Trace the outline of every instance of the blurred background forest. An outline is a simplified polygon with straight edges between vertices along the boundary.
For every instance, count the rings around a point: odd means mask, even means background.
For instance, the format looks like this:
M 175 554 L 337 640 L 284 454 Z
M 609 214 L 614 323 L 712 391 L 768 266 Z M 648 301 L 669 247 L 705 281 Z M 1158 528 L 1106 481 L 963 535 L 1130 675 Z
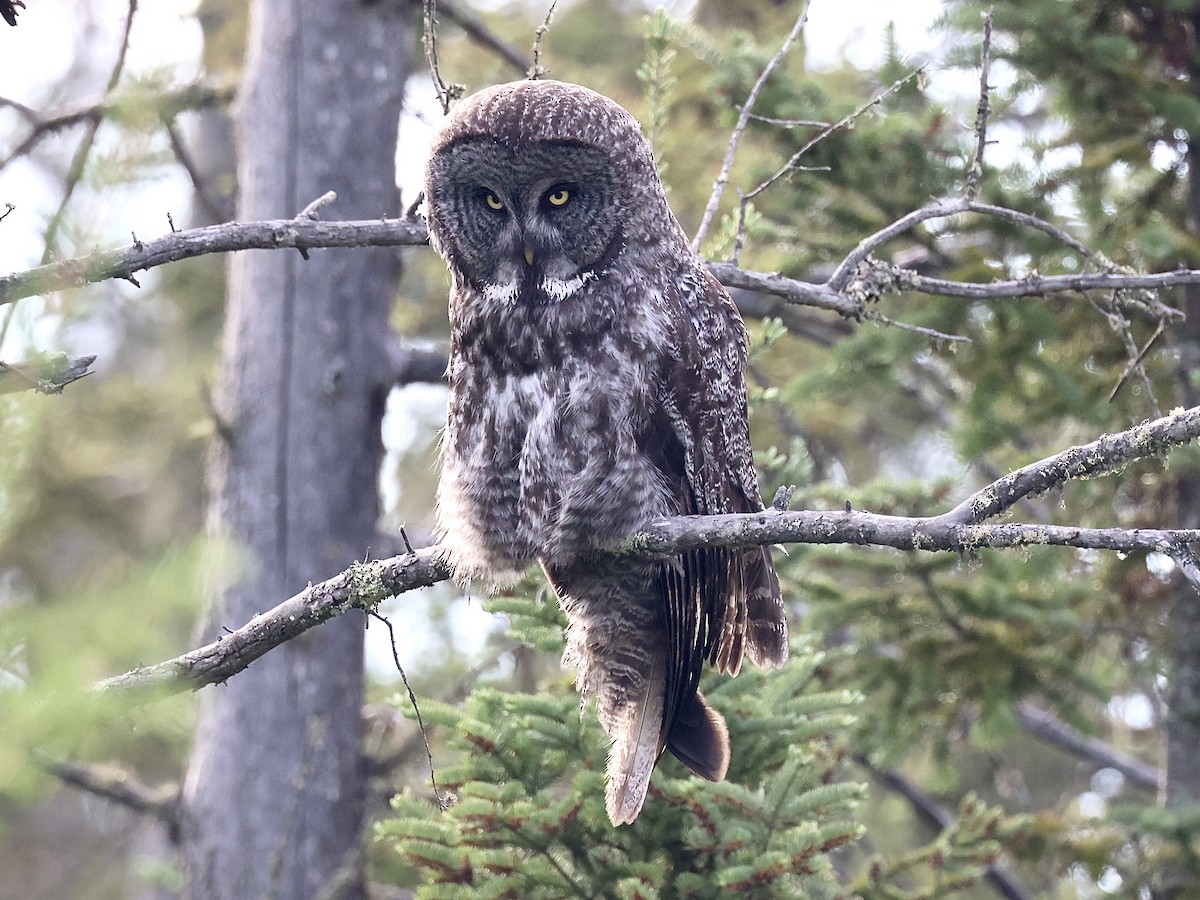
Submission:
M 730 720 L 735 766 L 728 786 L 701 785 L 665 760 L 641 821 L 614 834 L 602 818 L 601 736 L 560 669 L 558 613 L 537 576 L 514 595 L 482 600 L 445 583 L 382 605 L 395 627 L 395 651 L 421 704 L 440 789 L 460 800 L 445 813 L 435 806 L 428 759 L 383 626 L 366 627 L 366 695 L 344 697 L 362 721 L 354 860 L 319 873 L 319 892 L 272 887 L 245 896 L 398 897 L 457 881 L 463 896 L 715 896 L 1014 897 L 1200 897 L 1200 604 L 1166 556 L 1049 548 L 959 556 L 796 544 L 777 556 L 793 620 L 794 660 L 786 672 L 705 685 Z M 245 547 L 213 536 L 211 501 L 228 259 L 210 255 L 139 274 L 140 287 L 114 280 L 0 306 L 0 359 L 13 363 L 45 351 L 98 355 L 94 373 L 58 395 L 0 393 L 0 898 L 176 897 L 185 889 L 192 825 L 175 798 L 196 763 L 197 696 L 128 701 L 87 691 L 98 679 L 180 653 L 246 620 L 205 616 L 206 599 L 255 566 Z M 793 507 L 934 515 L 1017 466 L 1184 406 L 1200 397 L 1200 297 L 1192 287 L 1159 296 L 1189 317 L 1161 325 L 1135 297 L 1111 291 L 994 300 L 893 293 L 862 323 L 753 292 L 735 292 L 752 332 L 752 427 L 764 493 L 796 483 Z M 1012 0 L 995 8 L 988 144 L 979 198 L 1055 222 L 1102 258 L 997 217 L 955 216 L 903 234 L 879 258 L 941 278 L 974 282 L 1083 271 L 1103 260 L 1150 273 L 1200 265 L 1200 4 L 1186 0 Z M 246 215 L 239 203 L 234 120 L 250 28 L 246 5 L 219 0 L 152 5 L 36 0 L 0 33 L 0 212 L 0 272 Z M 916 71 L 885 99 L 810 148 L 795 171 L 753 201 L 739 265 L 820 282 L 861 239 L 933 199 L 962 195 L 972 161 L 983 4 L 965 0 L 899 5 L 813 0 L 808 27 L 758 99 L 729 183 L 748 191 L 824 129 Z M 695 233 L 743 100 L 801 12 L 797 2 L 561 0 L 540 51 L 549 75 L 609 94 L 639 117 L 657 152 L 673 208 L 688 234 Z M 383 250 L 395 383 L 385 396 L 376 530 L 349 558 L 400 553 L 400 525 L 416 543 L 430 542 L 449 278 L 435 253 L 415 247 Z M 1135 528 L 1200 526 L 1200 455 L 1194 445 L 1019 505 L 1014 520 Z M 455 0 L 441 11 L 437 48 L 443 77 L 470 90 L 520 77 L 547 3 Z M 403 96 L 396 161 L 401 197 L 322 209 L 323 219 L 400 215 L 416 197 L 425 148 L 441 114 L 423 61 L 419 2 L 340 3 L 338 16 L 392 16 Z M 281 795 L 273 806 L 248 795 L 228 798 L 249 833 L 306 819 Z M 731 188 L 701 253 L 723 261 L 735 250 L 737 195 Z M 341 567 L 313 558 L 311 571 L 249 609 L 258 612 Z M 245 862 L 268 875 L 287 866 L 282 851 Z M 317 65 L 324 48 L 318 35 L 290 65 Z M 260 218 L 293 217 L 326 186 Z M 328 160 L 352 183 L 356 156 Z M 311 250 L 314 263 L 363 251 Z

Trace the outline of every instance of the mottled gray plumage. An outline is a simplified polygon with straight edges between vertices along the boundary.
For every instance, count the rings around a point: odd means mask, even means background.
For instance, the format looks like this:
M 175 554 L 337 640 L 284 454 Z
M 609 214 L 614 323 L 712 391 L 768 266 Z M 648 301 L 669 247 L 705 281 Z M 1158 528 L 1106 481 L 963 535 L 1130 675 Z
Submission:
M 745 653 L 760 666 L 780 666 L 787 657 L 786 625 L 777 579 L 767 550 L 701 549 L 664 563 L 612 558 L 595 552 L 658 516 L 762 510 L 746 420 L 745 328 L 729 297 L 694 254 L 667 204 L 650 148 L 634 119 L 616 103 L 583 87 L 552 81 L 522 81 L 483 90 L 460 104 L 434 145 L 424 188 L 431 240 L 452 270 L 450 398 L 437 515 L 444 545 L 458 576 L 500 584 L 540 560 L 570 621 L 564 664 L 575 668 L 583 700 L 592 697 L 610 740 L 606 806 L 614 824 L 633 822 L 643 805 L 652 769 L 665 748 L 704 778 L 722 780 L 730 757 L 725 723 L 696 690 L 704 659 L 735 675 Z

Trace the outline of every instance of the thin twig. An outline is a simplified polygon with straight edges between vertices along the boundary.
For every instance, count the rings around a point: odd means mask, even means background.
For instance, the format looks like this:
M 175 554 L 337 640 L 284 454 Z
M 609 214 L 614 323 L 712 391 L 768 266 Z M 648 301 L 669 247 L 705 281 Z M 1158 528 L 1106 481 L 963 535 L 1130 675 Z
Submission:
M 376 611 L 372 610 L 368 615 L 380 621 L 387 627 L 394 664 L 401 677 L 416 718 L 420 735 L 425 748 L 431 779 L 431 786 L 437 803 L 441 809 L 447 809 L 447 798 L 443 796 L 437 786 L 435 768 L 427 733 L 415 694 L 411 687 L 399 658 L 393 626 L 389 619 Z
M 1127 350 L 1132 356 L 1107 398 L 1110 403 L 1114 400 L 1121 387 L 1135 370 L 1140 377 L 1152 408 L 1157 415 L 1161 415 L 1161 410 L 1148 375 L 1143 364 L 1148 353 L 1156 341 L 1165 332 L 1166 321 L 1161 319 L 1154 332 L 1142 347 L 1138 349 L 1129 330 L 1127 321 L 1121 332 Z
M 806 127 L 823 128 L 828 127 L 830 123 L 824 120 L 790 119 L 775 118 L 752 113 L 751 112 L 750 117 L 753 121 L 756 121 L 790 130 L 799 127 Z
M 978 195 L 983 175 L 983 162 L 987 139 L 987 122 L 989 111 L 990 88 L 989 84 L 990 56 L 990 49 L 992 34 L 992 11 L 988 10 L 984 17 L 980 59 L 980 92 L 974 129 L 977 141 L 974 157 L 966 179 L 965 195 L 969 201 L 974 201 Z
M 0 96 L 0 107 L 10 108 L 14 110 L 24 117 L 30 124 L 36 126 L 42 121 L 42 117 L 37 111 L 26 105 L 16 100 L 6 97 Z
M 921 66 L 896 81 L 887 88 L 839 120 L 821 130 L 796 151 L 782 167 L 742 197 L 744 203 L 752 201 L 756 196 L 766 190 L 781 178 L 795 170 L 798 160 L 817 144 L 834 133 L 847 127 L 873 107 L 878 105 L 924 71 L 925 66 Z
M 98 130 L 103 118 L 97 113 L 89 118 L 84 137 L 76 149 L 66 175 L 64 191 L 57 208 L 49 219 L 43 238 L 44 247 L 41 259 L 41 265 L 47 264 L 52 257 L 56 237 L 72 195 L 80 182 Z M 113 91 L 124 69 L 133 21 L 137 8 L 137 0 L 129 0 L 119 52 L 104 91 L 106 96 Z M 6 335 L 15 315 L 15 306 L 11 306 L 6 312 L 0 330 L 0 346 L 3 346 Z
M 44 265 L 51 257 L 56 237 L 72 195 L 81 180 L 103 116 L 96 114 L 89 119 L 84 137 L 77 149 L 68 170 L 64 192 L 57 209 L 50 218 L 44 238 L 45 247 L 41 261 Z M 127 57 L 133 21 L 138 7 L 138 0 L 129 0 L 118 55 L 105 87 L 104 96 L 109 95 L 115 88 L 124 70 Z
M 187 147 L 174 120 L 164 120 L 164 127 L 175 157 L 189 177 L 197 200 L 207 216 L 214 222 L 224 221 L 227 217 L 226 213 L 218 199 L 211 195 L 195 161 Z
M 427 64 L 434 87 L 436 96 L 441 106 L 444 115 L 448 114 L 452 98 L 450 90 L 441 77 L 437 56 L 437 0 L 423 0 L 423 42 Z
M 531 80 L 536 80 L 544 76 L 548 72 L 541 64 L 541 46 L 544 36 L 549 30 L 554 12 L 557 4 L 557 0 L 552 0 L 541 25 L 536 29 L 532 49 L 532 64 L 527 73 L 527 77 Z
M 315 221 L 319 220 L 319 215 L 320 210 L 330 205 L 336 201 L 338 195 L 333 191 L 328 191 L 310 202 L 295 216 L 296 220 L 304 220 Z
M 864 319 L 919 334 L 939 343 L 974 343 L 970 337 L 942 332 L 932 328 L 904 322 L 890 318 L 874 310 L 868 310 L 864 315 Z
M 518 73 L 525 74 L 527 70 L 525 55 L 511 44 L 501 39 L 485 25 L 483 21 L 466 6 L 451 0 L 438 0 L 438 12 L 442 17 L 455 23 L 474 42 L 493 52 Z M 415 0 L 420 4 L 422 0 Z
M 716 214 L 724 190 L 729 178 L 738 146 L 750 120 L 754 106 L 767 81 L 781 63 L 799 36 L 808 19 L 809 0 L 805 0 L 802 9 L 791 30 L 776 53 L 762 70 L 741 110 L 735 127 L 732 131 L 720 171 L 715 181 L 699 226 L 691 243 L 693 251 L 698 252 Z

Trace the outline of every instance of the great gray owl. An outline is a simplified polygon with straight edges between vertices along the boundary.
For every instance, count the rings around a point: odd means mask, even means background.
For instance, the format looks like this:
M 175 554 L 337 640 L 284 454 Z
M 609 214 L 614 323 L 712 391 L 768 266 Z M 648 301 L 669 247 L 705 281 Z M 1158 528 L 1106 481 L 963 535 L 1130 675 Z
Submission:
M 438 524 L 449 559 L 458 576 L 500 585 L 538 559 L 548 575 L 569 623 L 564 665 L 574 667 L 584 703 L 592 696 L 610 740 L 606 803 L 613 824 L 630 823 L 641 811 L 652 770 L 665 748 L 705 779 L 722 780 L 730 760 L 727 725 L 696 689 L 704 659 L 735 675 L 745 652 L 759 666 L 780 666 L 787 658 L 786 622 L 777 578 L 768 551 L 705 548 L 662 562 L 617 558 L 596 552 L 658 516 L 758 511 L 763 508 L 751 455 L 744 378 L 747 332 L 730 298 L 697 258 L 669 209 L 650 148 L 633 117 L 616 103 L 584 87 L 553 81 L 521 81 L 486 89 L 460 104 L 435 142 L 426 173 L 425 198 L 430 237 L 452 271 L 449 410 L 438 495 Z

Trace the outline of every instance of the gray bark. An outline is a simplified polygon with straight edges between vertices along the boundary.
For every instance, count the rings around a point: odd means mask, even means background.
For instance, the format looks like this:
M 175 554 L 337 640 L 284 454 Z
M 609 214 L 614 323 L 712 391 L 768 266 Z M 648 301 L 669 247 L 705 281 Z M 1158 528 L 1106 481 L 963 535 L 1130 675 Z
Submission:
M 214 598 L 206 631 L 209 639 L 287 595 L 337 572 L 370 550 L 377 516 L 376 482 L 381 453 L 379 426 L 388 387 L 387 315 L 399 268 L 395 249 L 317 250 L 307 262 L 294 252 L 247 252 L 232 258 L 218 405 L 221 427 L 210 466 L 210 530 L 232 538 L 245 551 L 247 570 L 237 585 Z M 361 754 L 362 616 L 354 614 L 312 631 L 203 695 L 184 795 L 182 831 L 189 895 L 203 899 L 362 897 L 361 833 L 364 810 L 364 768 Z M 410 49 L 407 27 L 396 5 L 292 0 L 257 0 L 252 10 L 246 75 L 239 104 L 239 218 L 250 220 L 294 215 L 326 190 L 337 191 L 336 216 L 369 218 L 399 214 L 394 177 L 395 138 Z
M 1173 588 L 1168 622 L 1172 645 L 1166 648 L 1170 661 L 1170 685 L 1167 699 L 1165 804 L 1170 808 L 1184 807 L 1200 801 L 1200 761 L 1196 749 L 1200 744 L 1200 599 L 1188 581 L 1179 576 Z M 1200 400 L 1200 379 L 1195 375 L 1200 369 L 1200 289 L 1193 286 L 1184 289 L 1183 309 L 1188 318 L 1177 327 L 1175 335 L 1179 356 L 1177 370 L 1178 396 L 1183 402 Z M 1200 525 L 1200 474 L 1193 469 L 1177 469 L 1174 500 L 1181 525 L 1189 527 Z M 1188 227 L 1194 234 L 1200 231 L 1200 140 L 1194 136 L 1188 147 L 1188 168 L 1187 181 L 1189 216 Z M 1153 895 L 1156 900 L 1174 900 L 1195 889 L 1196 884 L 1183 865 L 1167 865 L 1160 876 Z M 1200 67 L 1194 65 L 1190 80 L 1194 93 L 1200 89 Z M 1193 25 L 1200 25 L 1200 10 L 1192 13 Z

